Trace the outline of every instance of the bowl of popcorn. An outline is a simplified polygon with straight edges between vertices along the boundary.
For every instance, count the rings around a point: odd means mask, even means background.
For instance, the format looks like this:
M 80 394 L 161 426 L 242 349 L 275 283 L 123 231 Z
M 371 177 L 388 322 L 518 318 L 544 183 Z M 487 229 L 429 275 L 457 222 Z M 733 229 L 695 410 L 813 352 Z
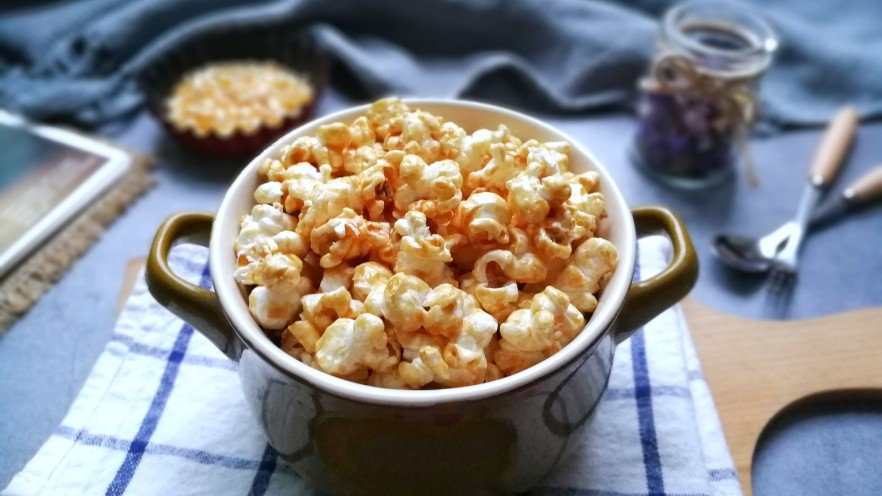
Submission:
M 482 103 L 452 100 L 403 100 L 389 98 L 317 119 L 285 135 L 250 162 L 229 189 L 216 214 L 181 214 L 168 219 L 157 233 L 148 259 L 147 284 L 158 301 L 198 329 L 237 365 L 244 393 L 271 445 L 312 485 L 335 494 L 438 494 L 517 494 L 533 488 L 572 449 L 605 389 L 616 345 L 688 293 L 697 278 L 697 258 L 680 218 L 662 207 L 629 208 L 608 171 L 579 143 L 557 129 L 521 113 Z M 172 245 L 188 240 L 208 245 L 213 292 L 178 278 L 166 263 Z M 653 233 L 664 233 L 672 240 L 673 258 L 666 270 L 635 283 L 636 239 Z

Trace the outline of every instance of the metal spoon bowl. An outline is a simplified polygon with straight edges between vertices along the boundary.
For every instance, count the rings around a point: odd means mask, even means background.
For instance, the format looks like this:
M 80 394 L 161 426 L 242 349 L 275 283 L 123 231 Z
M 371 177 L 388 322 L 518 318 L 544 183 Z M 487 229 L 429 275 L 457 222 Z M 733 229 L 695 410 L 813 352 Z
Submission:
M 758 239 L 736 235 L 719 235 L 714 238 L 712 247 L 715 255 L 728 266 L 742 272 L 759 274 L 767 272 L 772 268 L 774 257 L 789 237 L 793 226 L 788 222 L 771 233 Z
M 775 258 L 796 227 L 792 222 L 787 222 L 771 233 L 758 239 L 744 236 L 728 234 L 719 235 L 714 238 L 712 245 L 713 252 L 723 263 L 732 268 L 746 273 L 761 274 L 771 270 Z M 882 166 L 877 166 L 864 174 L 845 189 L 839 197 L 820 206 L 814 211 L 809 223 L 810 229 L 836 220 L 876 200 L 882 199 Z
M 756 240 L 740 236 L 726 235 L 718 236 L 713 244 L 715 254 L 726 264 L 735 269 L 750 273 L 762 273 L 779 266 L 785 261 L 795 268 L 797 252 L 802 241 L 804 232 L 810 223 L 810 217 L 822 195 L 833 181 L 841 168 L 853 140 L 858 123 L 858 113 L 853 107 L 843 107 L 836 114 L 828 125 L 816 151 L 808 175 L 808 182 L 804 187 L 796 217 L 768 235 Z

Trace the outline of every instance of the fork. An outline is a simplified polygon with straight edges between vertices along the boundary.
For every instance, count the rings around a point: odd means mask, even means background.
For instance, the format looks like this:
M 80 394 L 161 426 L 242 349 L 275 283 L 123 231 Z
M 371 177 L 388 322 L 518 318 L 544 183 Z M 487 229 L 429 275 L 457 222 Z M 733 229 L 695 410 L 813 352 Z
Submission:
M 858 119 L 856 111 L 850 107 L 845 107 L 832 119 L 817 151 L 810 170 L 809 180 L 803 191 L 795 218 L 788 223 L 791 234 L 782 250 L 772 260 L 772 267 L 768 286 L 769 306 L 775 315 L 783 317 L 786 313 L 796 280 L 798 265 L 798 255 L 813 209 L 834 178 L 844 161 L 853 138 Z
M 782 256 L 784 254 L 779 255 L 773 264 L 769 278 L 767 289 L 767 298 L 766 303 L 768 312 L 772 317 L 782 318 L 786 316 L 790 301 L 796 282 L 798 271 L 798 260 L 794 249 L 794 253 Z
M 784 247 L 773 259 L 767 290 L 767 307 L 773 317 L 785 318 L 797 277 L 798 271 L 798 253 L 804 234 L 810 208 L 814 205 L 817 195 L 804 194 L 796 220 L 789 222 L 794 225 L 790 229 L 792 233 Z M 803 206 L 808 206 L 809 212 L 803 212 Z
M 772 260 L 772 265 L 768 287 L 768 291 L 777 314 L 786 308 L 786 304 L 789 300 L 796 281 L 798 269 L 798 256 L 813 209 L 822 193 L 821 188 L 817 186 L 818 182 L 813 180 L 812 187 L 808 187 L 803 191 L 795 219 L 787 223 L 787 229 L 791 234 L 781 251 Z

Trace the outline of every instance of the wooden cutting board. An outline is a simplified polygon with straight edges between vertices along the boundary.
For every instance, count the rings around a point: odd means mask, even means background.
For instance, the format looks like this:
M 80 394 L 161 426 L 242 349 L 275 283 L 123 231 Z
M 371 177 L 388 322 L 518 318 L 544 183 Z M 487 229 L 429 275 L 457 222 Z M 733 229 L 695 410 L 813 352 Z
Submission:
M 762 430 L 774 416 L 790 405 L 823 392 L 838 392 L 844 396 L 870 390 L 882 391 L 882 308 L 872 308 L 808 320 L 779 322 L 742 319 L 711 310 L 691 299 L 685 299 L 683 307 L 701 363 L 704 376 L 710 387 L 720 418 L 745 494 L 751 495 L 751 470 L 753 453 Z
M 882 308 L 868 309 L 809 320 L 780 322 L 748 320 L 714 311 L 687 297 L 682 304 L 701 363 L 704 376 L 710 387 L 744 492 L 751 496 L 751 471 L 754 448 L 765 426 L 782 410 L 802 399 L 827 391 L 882 390 Z M 130 293 L 144 264 L 144 259 L 134 259 L 128 264 L 118 306 L 119 311 Z

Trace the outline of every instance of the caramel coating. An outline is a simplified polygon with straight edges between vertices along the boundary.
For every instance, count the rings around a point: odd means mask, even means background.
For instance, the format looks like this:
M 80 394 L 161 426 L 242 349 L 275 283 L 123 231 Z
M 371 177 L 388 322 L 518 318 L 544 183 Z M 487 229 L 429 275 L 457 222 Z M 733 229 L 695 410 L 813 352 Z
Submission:
M 259 166 L 254 210 L 243 218 L 235 249 L 239 267 L 234 277 L 250 291 L 250 311 L 266 330 L 281 329 L 281 346 L 286 352 L 314 368 L 347 380 L 388 388 L 456 387 L 479 384 L 517 373 L 553 355 L 577 337 L 596 306 L 598 296 L 618 264 L 615 245 L 596 235 L 598 224 L 606 214 L 597 172 L 574 174 L 568 170 L 568 143 L 523 141 L 504 126 L 469 133 L 457 125 L 391 98 L 375 102 L 367 113 L 349 124 L 338 122 L 320 127 L 314 136 L 301 136 Z

